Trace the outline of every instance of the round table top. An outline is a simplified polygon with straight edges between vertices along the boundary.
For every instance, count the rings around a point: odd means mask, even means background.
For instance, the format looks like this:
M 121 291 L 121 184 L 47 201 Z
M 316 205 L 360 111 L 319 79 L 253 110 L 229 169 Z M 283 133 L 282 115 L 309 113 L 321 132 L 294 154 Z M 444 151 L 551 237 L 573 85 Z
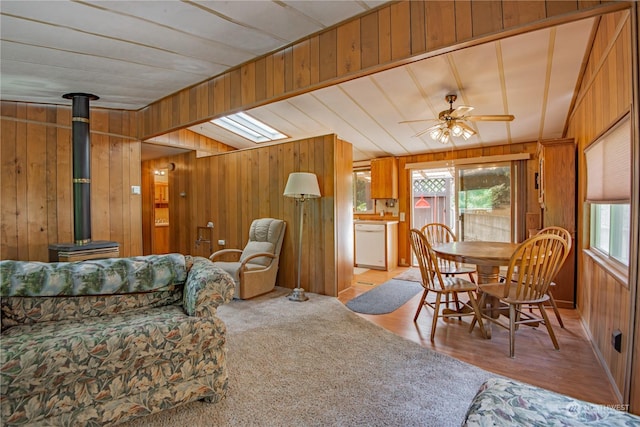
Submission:
M 515 243 L 505 242 L 466 241 L 465 241 L 453 242 L 434 245 L 432 248 L 437 254 L 443 258 L 459 262 L 480 265 L 489 265 L 493 266 L 508 265 L 511 257 L 519 245 Z

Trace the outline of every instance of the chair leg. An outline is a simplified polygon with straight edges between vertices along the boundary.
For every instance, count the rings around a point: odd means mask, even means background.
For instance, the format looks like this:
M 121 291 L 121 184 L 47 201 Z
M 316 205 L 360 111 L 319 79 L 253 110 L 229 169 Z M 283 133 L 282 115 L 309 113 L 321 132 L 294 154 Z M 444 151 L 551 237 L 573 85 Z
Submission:
M 426 297 L 427 297 L 428 291 L 429 290 L 425 289 L 419 303 L 416 313 L 414 317 L 414 323 L 416 322 L 419 314 L 424 305 Z
M 559 351 L 559 345 L 554 333 L 547 314 L 545 309 L 544 308 L 544 304 L 540 303 L 539 302 L 538 306 L 541 312 L 546 327 L 552 341 L 555 349 Z
M 557 305 L 553 296 L 551 292 L 549 290 L 547 293 L 549 297 L 550 302 L 556 317 L 561 328 L 564 328 L 564 324 L 561 318 Z
M 460 313 L 462 309 L 461 306 L 458 296 L 457 292 L 454 292 L 453 295 L 454 302 L 455 306 L 455 310 Z M 462 320 L 461 316 L 459 316 L 458 319 L 460 321 Z
M 442 294 L 441 293 L 437 293 L 437 297 L 435 303 L 433 317 L 431 331 L 430 340 L 433 341 L 434 339 L 435 331 L 439 315 L 440 306 Z
M 516 318 L 516 306 L 513 304 L 509 304 L 509 323 L 510 345 L 510 357 L 513 358 L 515 357 L 515 340 L 516 322 L 515 324 Z
M 485 329 L 483 324 L 482 317 L 481 313 L 479 309 L 478 303 L 475 298 L 472 291 L 468 291 L 469 301 L 471 304 L 474 311 L 475 315 L 472 320 L 472 325 L 469 331 L 470 332 L 472 331 L 477 319 L 483 337 L 486 338 Z
M 474 328 L 477 321 L 480 323 L 481 327 L 483 327 L 483 323 L 481 319 L 483 315 L 482 308 L 484 307 L 485 301 L 485 293 L 481 294 L 479 300 L 475 300 L 477 301 L 478 311 L 480 315 L 476 319 L 476 317 L 473 318 L 470 325 L 469 332 L 472 332 Z M 490 333 L 488 329 L 483 328 L 485 330 L 482 332 L 484 337 L 488 339 L 490 339 L 491 338 Z M 486 333 L 489 332 L 489 334 Z

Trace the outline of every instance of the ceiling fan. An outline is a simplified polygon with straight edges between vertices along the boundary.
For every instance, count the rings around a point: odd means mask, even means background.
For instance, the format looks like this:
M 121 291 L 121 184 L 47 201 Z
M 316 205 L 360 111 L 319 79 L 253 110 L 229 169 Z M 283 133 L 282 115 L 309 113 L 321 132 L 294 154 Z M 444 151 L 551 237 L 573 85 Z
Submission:
M 438 121 L 438 123 L 421 131 L 413 136 L 418 137 L 428 132 L 430 137 L 434 140 L 444 144 L 450 142 L 451 136 L 462 137 L 465 141 L 475 134 L 475 130 L 465 123 L 465 121 L 512 121 L 515 117 L 512 115 L 482 115 L 472 116 L 467 114 L 472 111 L 474 107 L 462 105 L 454 109 L 453 104 L 458 97 L 454 94 L 449 94 L 444 98 L 450 105 L 449 109 L 440 112 L 437 119 L 428 119 L 405 121 L 399 123 L 411 123 L 425 121 Z

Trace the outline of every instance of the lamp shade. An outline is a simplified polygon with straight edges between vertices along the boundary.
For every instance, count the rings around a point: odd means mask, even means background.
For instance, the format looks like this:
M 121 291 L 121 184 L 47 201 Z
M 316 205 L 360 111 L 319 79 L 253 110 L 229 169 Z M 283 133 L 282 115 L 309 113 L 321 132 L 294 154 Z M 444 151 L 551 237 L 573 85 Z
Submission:
M 290 174 L 283 194 L 285 197 L 302 198 L 316 198 L 321 196 L 319 187 L 316 175 L 312 173 L 302 172 L 295 172 Z

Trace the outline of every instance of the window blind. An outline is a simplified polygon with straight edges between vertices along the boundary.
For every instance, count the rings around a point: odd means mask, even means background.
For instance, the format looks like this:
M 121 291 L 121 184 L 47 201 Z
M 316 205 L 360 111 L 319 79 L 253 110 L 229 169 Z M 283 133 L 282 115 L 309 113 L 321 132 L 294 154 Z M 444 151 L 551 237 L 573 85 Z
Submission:
M 588 202 L 607 203 L 629 203 L 631 198 L 631 139 L 630 116 L 628 115 L 622 120 L 610 131 L 606 133 L 585 149 L 587 172 L 587 185 L 586 198 Z

